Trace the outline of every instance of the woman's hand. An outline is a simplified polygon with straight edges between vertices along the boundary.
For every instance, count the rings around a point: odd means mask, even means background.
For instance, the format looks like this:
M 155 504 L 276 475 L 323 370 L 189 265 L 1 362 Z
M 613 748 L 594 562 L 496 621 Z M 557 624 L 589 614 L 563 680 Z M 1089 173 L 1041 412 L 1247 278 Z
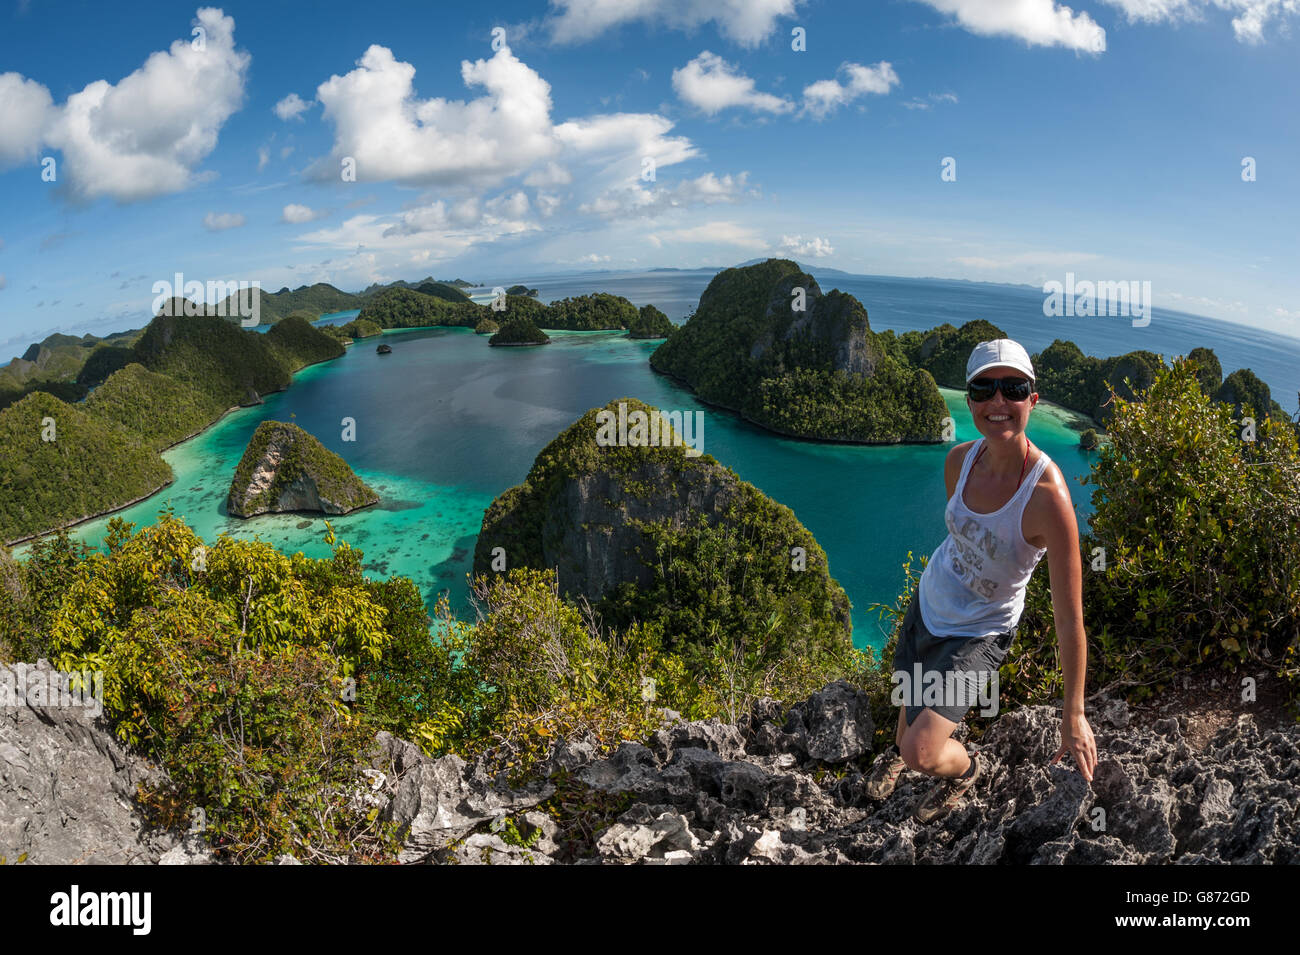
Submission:
M 1082 712 L 1063 717 L 1061 727 L 1062 745 L 1048 765 L 1055 764 L 1067 751 L 1071 753 L 1080 772 L 1087 781 L 1092 781 L 1097 759 L 1095 739 L 1089 724 Z

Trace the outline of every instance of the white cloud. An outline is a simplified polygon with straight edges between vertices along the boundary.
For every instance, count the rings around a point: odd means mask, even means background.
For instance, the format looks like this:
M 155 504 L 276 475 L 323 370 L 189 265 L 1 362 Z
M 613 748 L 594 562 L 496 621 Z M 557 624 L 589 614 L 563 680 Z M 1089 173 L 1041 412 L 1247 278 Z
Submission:
M 1130 22 L 1138 21 L 1157 22 L 1196 15 L 1200 0 L 1103 0 L 1108 4 L 1121 8 L 1126 14 Z
M 1122 10 L 1130 22 L 1162 23 L 1183 20 L 1202 20 L 1210 6 L 1233 13 L 1232 26 L 1237 40 L 1247 43 L 1261 43 L 1265 38 L 1265 28 L 1276 18 L 1285 30 L 1285 21 L 1300 12 L 1300 0 L 1105 0 L 1105 2 Z
M 591 253 L 581 257 L 576 261 L 581 264 L 597 264 L 611 261 L 610 255 L 602 255 L 595 253 Z
M 215 148 L 222 125 L 241 105 L 250 55 L 234 50 L 234 20 L 211 7 L 197 11 L 197 22 L 206 32 L 205 50 L 194 50 L 189 39 L 173 41 L 168 52 L 153 52 L 144 65 L 115 85 L 99 79 L 69 97 L 46 133 L 46 143 L 64 151 L 61 167 L 73 194 L 84 201 L 106 196 L 124 203 L 176 192 L 208 177 L 195 175 L 195 167 Z
M 355 158 L 357 181 L 395 181 L 413 185 L 499 182 L 557 154 L 560 147 L 552 129 L 550 87 L 537 73 L 514 57 L 508 47 L 503 47 L 489 60 L 461 61 L 461 76 L 467 87 L 483 86 L 487 93 L 473 100 L 417 99 L 413 91 L 414 66 L 397 60 L 389 49 L 372 44 L 358 62 L 357 69 L 323 82 L 316 91 L 327 119 L 335 125 L 335 143 L 329 159 L 315 168 L 318 177 L 337 178 L 343 157 Z
M 302 120 L 301 114 L 311 107 L 312 103 L 304 100 L 296 93 L 291 93 L 273 105 L 273 110 L 278 117 L 285 122 L 294 119 Z
M 545 168 L 528 174 L 523 181 L 525 185 L 536 187 L 551 187 L 570 184 L 573 178 L 569 171 L 555 162 L 548 162 Z
M 323 217 L 329 213 L 323 210 L 313 210 L 308 206 L 292 203 L 284 206 L 282 212 L 282 222 L 293 224 L 304 224 Z
M 476 241 L 486 241 L 500 236 L 535 230 L 541 227 L 529 219 L 532 204 L 522 189 L 507 193 L 502 193 L 484 201 L 472 196 L 449 204 L 442 200 L 433 201 L 408 210 L 401 215 L 399 221 L 383 231 L 382 237 L 404 236 L 443 231 L 460 232 L 474 236 Z
M 955 104 L 959 102 L 958 98 L 955 94 L 949 93 L 939 93 L 941 94 L 930 93 L 928 99 L 915 98 L 902 104 L 905 108 L 913 110 L 929 110 L 937 103 L 948 103 Z
M 1031 45 L 1060 46 L 1082 52 L 1100 53 L 1106 50 L 1106 32 L 1085 12 L 1076 13 L 1069 7 L 1052 0 L 916 0 L 951 16 L 969 32 L 987 36 L 999 35 L 1016 37 Z
M 804 89 L 804 111 L 820 118 L 861 96 L 869 94 L 882 95 L 888 94 L 892 88 L 901 82 L 889 61 L 882 61 L 870 67 L 854 63 L 842 63 L 838 72 L 846 75 L 846 81 L 842 83 L 836 79 L 828 79 L 815 82 Z
M 755 48 L 776 30 L 776 20 L 793 15 L 800 0 L 550 0 L 559 12 L 548 21 L 552 40 L 558 43 L 575 43 L 588 41 L 621 24 L 642 21 L 652 26 L 693 31 L 704 23 L 713 22 L 723 36 L 743 47 Z
M 1264 28 L 1274 17 L 1282 19 L 1296 15 L 1300 10 L 1300 0 L 1214 0 L 1216 6 L 1239 13 L 1232 21 L 1235 36 L 1240 42 L 1257 43 L 1264 41 Z
M 203 226 L 210 231 L 222 231 L 233 228 L 242 227 L 246 223 L 245 215 L 237 213 L 216 213 L 210 212 L 203 218 Z
M 258 157 L 257 170 L 259 173 L 263 171 L 269 162 L 270 156 L 269 148 L 265 145 L 258 148 Z
M 649 237 L 657 247 L 664 241 L 673 241 L 695 243 L 718 243 L 756 249 L 766 249 L 769 244 L 750 229 L 733 222 L 723 221 L 712 221 L 692 227 L 653 233 Z
M 554 214 L 561 204 L 561 200 L 559 196 L 554 194 L 538 191 L 535 196 L 534 204 L 543 217 L 548 217 Z
M 36 158 L 47 127 L 55 115 L 50 92 L 46 87 L 15 72 L 0 73 L 0 127 L 4 132 L 0 139 L 0 169 Z
M 580 213 L 612 218 L 659 215 L 671 209 L 702 205 L 737 202 L 745 195 L 756 196 L 756 190 L 744 192 L 749 173 L 742 172 L 735 176 L 729 174 L 719 177 L 710 172 L 693 179 L 682 180 L 667 188 L 657 187 L 647 188 L 639 183 L 608 190 L 589 202 L 582 203 L 577 209 Z
M 780 250 L 782 254 L 801 257 L 825 257 L 833 254 L 834 250 L 828 239 L 817 237 L 810 237 L 806 239 L 799 235 L 792 236 L 782 235 L 780 245 Z
M 794 104 L 788 100 L 774 95 L 755 91 L 753 79 L 737 72 L 736 67 L 706 49 L 680 69 L 673 70 L 672 85 L 681 99 L 711 116 L 728 107 L 737 107 L 772 113 L 783 113 L 794 109 Z

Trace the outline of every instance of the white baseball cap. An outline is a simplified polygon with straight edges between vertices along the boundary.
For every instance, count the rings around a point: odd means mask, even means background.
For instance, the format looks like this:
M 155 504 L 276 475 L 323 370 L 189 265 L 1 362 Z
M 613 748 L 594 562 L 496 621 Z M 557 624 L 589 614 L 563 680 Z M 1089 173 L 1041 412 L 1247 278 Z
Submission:
M 1011 339 L 998 339 L 979 343 L 972 351 L 967 364 L 967 383 L 989 368 L 1003 366 L 1014 368 L 1022 372 L 1032 380 L 1036 377 L 1028 354 L 1020 344 Z

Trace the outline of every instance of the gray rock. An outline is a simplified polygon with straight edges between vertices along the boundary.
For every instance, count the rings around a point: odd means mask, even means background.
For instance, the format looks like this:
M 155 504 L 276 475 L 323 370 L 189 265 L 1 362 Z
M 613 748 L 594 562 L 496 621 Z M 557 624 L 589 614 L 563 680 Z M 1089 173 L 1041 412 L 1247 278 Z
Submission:
M 870 750 L 874 726 L 870 712 L 870 701 L 867 695 L 844 681 L 835 681 L 791 709 L 784 728 L 809 758 L 822 762 L 837 763 L 856 758 Z
M 32 864 L 152 864 L 170 855 L 169 861 L 192 856 L 191 850 L 179 845 L 178 834 L 149 832 L 134 803 L 139 783 L 163 783 L 165 774 L 119 742 L 95 707 L 69 705 L 69 697 L 53 698 L 32 692 L 37 685 L 46 685 L 57 671 L 42 659 L 33 665 L 0 666 L 0 855 L 12 862 L 24 854 Z
M 426 756 L 413 744 L 382 732 L 377 735 L 372 767 L 384 773 L 390 799 L 380 814 L 382 819 L 398 823 L 405 842 L 398 861 L 409 862 L 426 860 L 434 853 L 467 836 L 478 826 L 505 813 L 531 807 L 553 795 L 554 786 L 546 782 L 518 791 L 501 791 L 484 774 L 481 760 L 470 767 L 458 756 L 448 755 L 436 760 Z

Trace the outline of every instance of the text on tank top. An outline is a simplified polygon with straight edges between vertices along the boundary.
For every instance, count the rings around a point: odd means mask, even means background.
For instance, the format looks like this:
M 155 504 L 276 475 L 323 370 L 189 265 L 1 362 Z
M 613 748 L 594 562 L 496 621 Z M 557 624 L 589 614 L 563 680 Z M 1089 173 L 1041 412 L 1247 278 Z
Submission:
M 1017 625 L 1024 606 L 1025 586 L 1047 548 L 1038 548 L 1025 541 L 1021 527 L 1024 509 L 1050 459 L 1042 452 L 1011 498 L 1001 508 L 989 513 L 974 512 L 965 504 L 964 494 L 968 476 L 985 442 L 981 436 L 968 451 L 954 492 L 944 510 L 948 535 L 933 554 L 922 575 L 918 596 L 922 621 L 931 633 L 944 636 L 972 637 L 1006 633 Z

